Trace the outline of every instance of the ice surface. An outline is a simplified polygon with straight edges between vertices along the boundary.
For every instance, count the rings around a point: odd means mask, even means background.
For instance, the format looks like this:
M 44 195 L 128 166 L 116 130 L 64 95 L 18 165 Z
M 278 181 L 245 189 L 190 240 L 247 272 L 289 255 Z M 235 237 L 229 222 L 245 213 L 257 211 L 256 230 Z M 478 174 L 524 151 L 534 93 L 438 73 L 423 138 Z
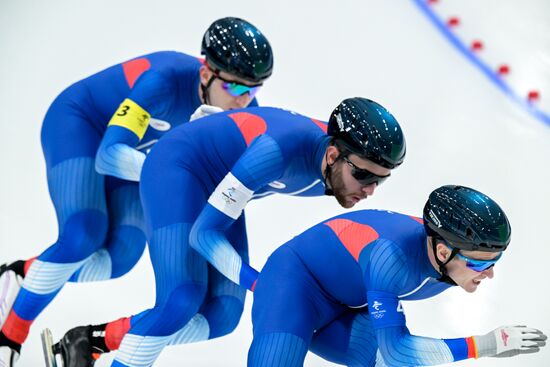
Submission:
M 256 24 L 269 37 L 276 53 L 275 74 L 258 96 L 262 104 L 286 107 L 323 120 L 342 98 L 353 96 L 368 96 L 387 106 L 400 121 L 407 135 L 408 151 L 407 161 L 373 197 L 358 208 L 384 208 L 418 215 L 429 192 L 437 186 L 450 183 L 467 184 L 493 196 L 508 213 L 513 227 L 513 243 L 495 270 L 496 278 L 484 282 L 474 295 L 456 290 L 428 301 L 405 304 L 409 328 L 414 334 L 438 337 L 458 337 L 487 332 L 502 324 L 525 324 L 550 332 L 550 305 L 547 264 L 550 257 L 550 244 L 546 234 L 550 221 L 550 127 L 531 115 L 494 85 L 441 35 L 411 1 L 253 1 L 106 1 L 31 1 L 3 0 L 0 9 L 0 261 L 32 257 L 54 241 L 57 233 L 55 214 L 48 195 L 39 136 L 41 121 L 52 99 L 69 84 L 120 61 L 152 51 L 169 49 L 198 54 L 203 31 L 216 17 L 238 15 Z M 540 109 L 550 112 L 550 3 L 545 0 L 506 1 L 440 0 L 434 9 L 442 17 L 457 15 L 463 21 L 456 33 L 466 41 L 479 37 L 486 46 L 482 56 L 488 64 L 510 63 L 511 73 L 507 80 L 519 96 L 534 87 L 541 92 Z M 147 255 L 124 279 L 94 284 L 69 284 L 34 324 L 18 366 L 43 366 L 39 332 L 48 325 L 57 337 L 74 325 L 101 322 L 135 313 L 153 304 L 153 278 Z M 343 211 L 331 198 L 304 199 L 273 197 L 250 204 L 247 212 L 252 264 L 259 269 L 274 248 L 309 226 Z M 244 366 L 251 337 L 250 298 L 239 328 L 231 335 L 208 343 L 166 348 L 156 366 Z M 538 354 L 509 359 L 468 361 L 459 365 L 548 367 L 550 350 Z M 310 355 L 306 365 L 319 367 L 332 365 Z M 97 366 L 109 366 L 109 358 L 102 358 Z

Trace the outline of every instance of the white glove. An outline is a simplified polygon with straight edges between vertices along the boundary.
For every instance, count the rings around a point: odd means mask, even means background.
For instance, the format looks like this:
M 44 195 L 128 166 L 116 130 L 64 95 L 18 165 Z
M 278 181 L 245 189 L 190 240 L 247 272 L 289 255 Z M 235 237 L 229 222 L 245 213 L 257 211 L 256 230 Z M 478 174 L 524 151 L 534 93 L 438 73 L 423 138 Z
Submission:
M 533 328 L 529 328 L 525 326 L 502 326 L 485 335 L 479 336 L 474 336 L 475 341 L 478 353 L 478 357 L 509 357 L 521 354 L 538 352 L 540 348 L 546 345 L 547 336 L 539 330 Z
M 205 104 L 199 106 L 190 117 L 190 121 L 193 121 L 200 118 L 208 116 L 212 114 L 213 114 L 225 111 L 222 108 Z

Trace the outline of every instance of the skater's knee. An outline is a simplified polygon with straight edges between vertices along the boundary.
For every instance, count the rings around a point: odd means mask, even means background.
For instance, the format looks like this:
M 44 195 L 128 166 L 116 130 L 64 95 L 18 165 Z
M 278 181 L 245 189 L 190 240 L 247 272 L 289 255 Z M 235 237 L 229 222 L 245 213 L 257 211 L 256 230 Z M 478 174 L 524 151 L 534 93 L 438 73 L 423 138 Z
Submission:
M 51 255 L 62 258 L 63 262 L 68 262 L 81 261 L 95 252 L 103 245 L 107 234 L 108 222 L 106 215 L 100 211 L 90 210 L 85 210 L 77 213 L 68 218 L 66 222 L 61 226 L 58 240 L 51 250 Z
M 118 260 L 112 259 L 112 272 L 111 279 L 119 278 L 123 276 L 132 270 L 139 260 L 141 256 L 142 251 L 138 256 L 134 258 L 122 259 Z
M 240 320 L 244 306 L 244 300 L 231 296 L 221 296 L 210 300 L 201 312 L 208 321 L 210 329 L 210 338 L 214 338 L 223 336 L 229 334 L 235 330 Z
M 159 315 L 159 321 L 163 323 L 166 322 L 170 324 L 171 332 L 175 332 L 184 327 L 187 323 L 198 311 L 203 300 L 206 291 L 204 286 L 196 285 L 184 285 L 173 289 L 165 299 L 166 301 L 156 305 L 154 309 Z
M 112 278 L 117 278 L 123 276 L 132 269 L 142 256 L 145 248 L 145 235 L 140 229 L 130 226 L 123 226 L 114 230 L 112 235 L 107 244 L 107 251 L 109 252 L 112 263 Z
M 197 313 L 199 307 L 203 300 L 205 293 L 205 286 L 191 284 L 186 285 L 182 285 L 175 288 L 170 292 L 166 302 L 165 308 L 169 311 L 174 311 L 178 314 L 191 312 L 193 315 Z

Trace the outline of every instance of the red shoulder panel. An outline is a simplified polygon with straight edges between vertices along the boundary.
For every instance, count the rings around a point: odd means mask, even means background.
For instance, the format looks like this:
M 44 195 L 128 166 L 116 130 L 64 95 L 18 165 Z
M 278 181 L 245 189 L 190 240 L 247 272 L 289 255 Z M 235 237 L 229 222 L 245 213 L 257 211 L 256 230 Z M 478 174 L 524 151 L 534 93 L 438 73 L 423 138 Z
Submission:
M 249 146 L 253 139 L 267 131 L 267 125 L 264 119 L 259 116 L 250 113 L 244 112 L 237 112 L 228 115 L 235 123 L 240 130 L 246 142 L 247 146 Z
M 139 77 L 142 74 L 151 67 L 150 61 L 145 58 L 140 58 L 133 60 L 129 61 L 122 64 L 123 70 L 128 84 L 130 88 L 133 88 L 135 82 Z
M 363 248 L 380 237 L 378 234 L 372 227 L 345 219 L 334 219 L 324 224 L 331 228 L 346 248 L 357 261 Z
M 311 118 L 312 121 L 319 127 L 325 132 L 323 133 L 327 133 L 327 131 L 328 125 L 318 120 Z

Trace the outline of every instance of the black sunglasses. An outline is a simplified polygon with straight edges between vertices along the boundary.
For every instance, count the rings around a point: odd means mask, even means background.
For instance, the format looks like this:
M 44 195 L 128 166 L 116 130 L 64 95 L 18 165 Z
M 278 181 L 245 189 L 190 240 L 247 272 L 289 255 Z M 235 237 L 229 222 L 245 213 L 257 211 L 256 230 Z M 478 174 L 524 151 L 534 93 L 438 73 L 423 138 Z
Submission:
M 354 163 L 350 161 L 348 157 L 345 154 L 342 158 L 351 168 L 351 173 L 354 178 L 361 184 L 365 186 L 375 183 L 377 184 L 377 186 L 381 185 L 387 178 L 391 176 L 391 173 L 385 176 L 380 176 L 366 169 L 361 168 L 357 167 Z

